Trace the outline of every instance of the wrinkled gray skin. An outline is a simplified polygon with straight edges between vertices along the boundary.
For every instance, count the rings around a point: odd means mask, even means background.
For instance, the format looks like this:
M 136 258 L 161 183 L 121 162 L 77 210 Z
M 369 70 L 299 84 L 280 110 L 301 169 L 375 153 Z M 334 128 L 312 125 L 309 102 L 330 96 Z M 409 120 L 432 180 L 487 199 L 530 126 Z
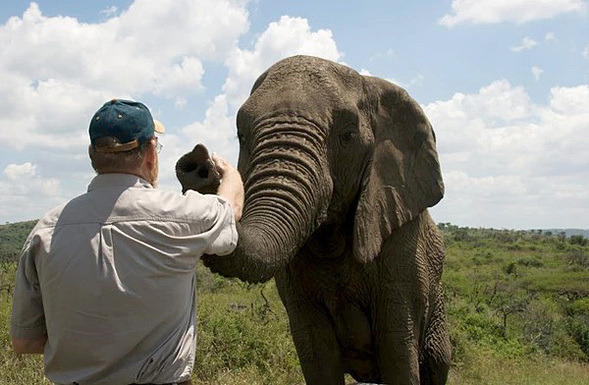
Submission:
M 306 381 L 312 385 L 344 384 L 344 372 L 350 373 L 357 381 L 392 384 L 445 384 L 451 353 L 442 300 L 441 276 L 444 255 L 441 237 L 426 208 L 435 205 L 443 196 L 443 186 L 432 128 L 420 107 L 404 90 L 384 80 L 360 75 L 347 67 L 314 57 L 297 56 L 280 61 L 258 78 L 249 97 L 239 111 L 237 119 L 240 152 L 238 168 L 245 182 L 245 204 L 243 216 L 238 226 L 239 238 L 237 249 L 231 256 L 206 256 L 202 259 L 214 272 L 252 282 L 261 282 L 275 277 L 280 295 L 288 313 L 291 330 Z

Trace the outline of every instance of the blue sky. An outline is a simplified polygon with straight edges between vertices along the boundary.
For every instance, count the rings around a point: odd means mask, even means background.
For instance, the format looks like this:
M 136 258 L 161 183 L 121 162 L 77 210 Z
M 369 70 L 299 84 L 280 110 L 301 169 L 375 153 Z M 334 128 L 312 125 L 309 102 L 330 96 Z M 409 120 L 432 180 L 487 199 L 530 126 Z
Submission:
M 435 220 L 464 226 L 520 229 L 589 227 L 589 2 L 585 0 L 545 0 L 341 1 L 335 9 L 332 1 L 162 0 L 27 1 L 5 0 L 0 6 L 0 186 L 0 223 L 35 219 L 54 206 L 83 192 L 94 174 L 87 158 L 87 129 L 90 116 L 105 101 L 114 97 L 126 97 L 145 102 L 167 129 L 160 158 L 160 188 L 179 190 L 173 170 L 176 159 L 199 141 L 235 163 L 238 149 L 235 137 L 235 114 L 257 76 L 273 63 L 294 54 L 310 54 L 346 64 L 361 73 L 381 77 L 403 86 L 423 107 L 435 129 L 446 188 L 445 198 L 431 210 Z

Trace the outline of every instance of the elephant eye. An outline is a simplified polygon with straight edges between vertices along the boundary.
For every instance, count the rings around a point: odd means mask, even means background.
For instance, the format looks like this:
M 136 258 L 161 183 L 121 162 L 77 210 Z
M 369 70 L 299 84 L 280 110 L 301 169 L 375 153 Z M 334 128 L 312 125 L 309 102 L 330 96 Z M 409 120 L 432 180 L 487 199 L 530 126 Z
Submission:
M 243 145 L 245 142 L 245 136 L 243 134 L 239 133 L 237 135 L 239 142 L 239 143 Z
M 351 142 L 352 140 L 356 135 L 353 131 L 346 131 L 340 135 L 340 143 L 344 146 L 345 146 Z
M 344 147 L 350 144 L 354 140 L 358 137 L 358 130 L 360 122 L 358 112 L 348 109 L 343 109 L 335 112 L 334 123 L 334 129 L 338 134 L 339 144 Z

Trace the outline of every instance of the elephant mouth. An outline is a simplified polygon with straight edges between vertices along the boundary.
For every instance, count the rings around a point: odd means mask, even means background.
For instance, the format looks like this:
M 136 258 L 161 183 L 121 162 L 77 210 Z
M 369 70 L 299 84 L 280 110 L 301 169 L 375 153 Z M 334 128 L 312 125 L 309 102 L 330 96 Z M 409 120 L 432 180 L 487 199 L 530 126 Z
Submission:
M 335 259 L 340 258 L 345 254 L 346 250 L 351 250 L 348 246 L 348 239 L 351 239 L 349 234 L 347 235 L 343 232 L 340 225 L 336 224 L 323 224 L 311 235 L 304 248 L 305 252 L 311 255 L 315 258 L 324 259 L 324 258 Z

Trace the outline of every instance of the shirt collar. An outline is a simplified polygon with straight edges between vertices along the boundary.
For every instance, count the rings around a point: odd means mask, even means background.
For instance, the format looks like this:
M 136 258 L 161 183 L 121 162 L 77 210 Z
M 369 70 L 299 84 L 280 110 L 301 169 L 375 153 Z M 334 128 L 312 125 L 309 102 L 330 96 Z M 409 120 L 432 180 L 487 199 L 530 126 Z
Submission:
M 108 187 L 108 188 L 117 187 L 124 187 L 126 188 L 133 187 L 154 188 L 151 184 L 142 178 L 135 175 L 130 174 L 118 173 L 107 173 L 105 174 L 99 174 L 95 176 L 91 182 L 88 187 L 88 192 L 97 189 Z

